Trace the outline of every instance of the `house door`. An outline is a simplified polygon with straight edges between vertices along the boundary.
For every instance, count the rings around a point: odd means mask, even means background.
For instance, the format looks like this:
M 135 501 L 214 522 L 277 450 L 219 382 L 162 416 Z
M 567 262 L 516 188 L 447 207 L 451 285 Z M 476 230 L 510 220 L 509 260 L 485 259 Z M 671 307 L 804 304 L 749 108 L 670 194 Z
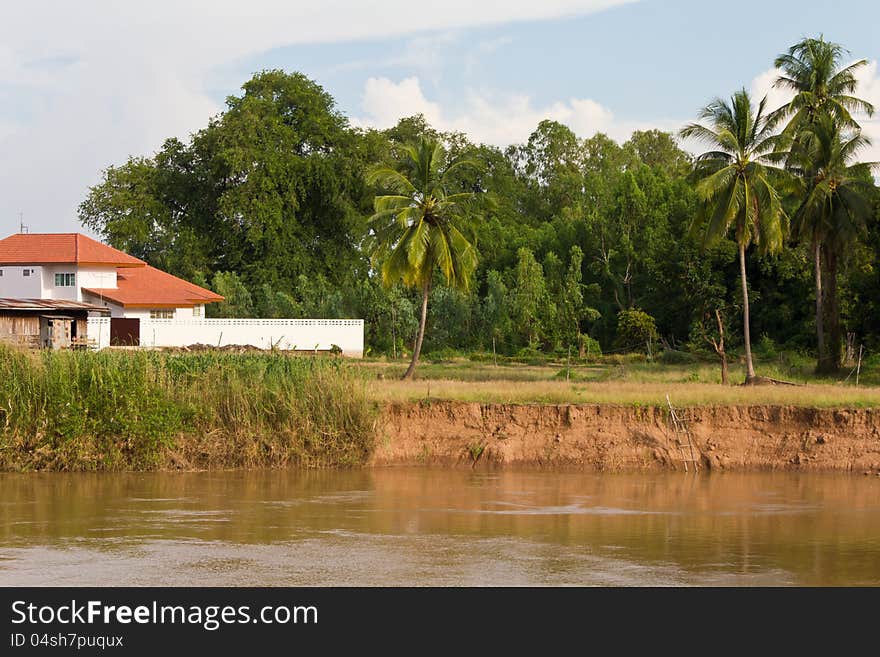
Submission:
M 140 320 L 137 318 L 111 318 L 110 344 L 114 346 L 138 346 L 140 343 Z

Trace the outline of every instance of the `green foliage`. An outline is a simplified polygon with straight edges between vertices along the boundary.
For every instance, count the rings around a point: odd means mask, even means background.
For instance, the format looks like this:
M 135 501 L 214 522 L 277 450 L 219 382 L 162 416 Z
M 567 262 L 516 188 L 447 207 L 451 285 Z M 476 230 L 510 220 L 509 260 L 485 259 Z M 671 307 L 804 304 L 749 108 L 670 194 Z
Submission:
M 659 360 L 662 364 L 669 365 L 685 365 L 697 363 L 699 360 L 696 355 L 688 352 L 669 349 L 665 349 L 659 356 Z
M 250 292 L 236 272 L 223 272 L 217 271 L 212 280 L 212 287 L 214 291 L 224 297 L 224 301 L 214 304 L 208 304 L 207 309 L 209 316 L 219 317 L 242 318 L 253 317 L 255 309 L 252 297 Z
M 384 283 L 389 286 L 399 281 L 410 287 L 423 288 L 429 285 L 435 268 L 439 268 L 447 284 L 467 291 L 477 262 L 477 254 L 472 242 L 475 192 L 455 190 L 454 172 L 461 168 L 478 166 L 477 161 L 461 158 L 448 160 L 446 150 L 438 140 L 423 138 L 418 142 L 401 147 L 404 155 L 396 167 L 378 166 L 369 172 L 367 182 L 388 193 L 374 197 L 374 213 L 370 220 L 372 258 L 381 270 Z
M 209 316 L 364 318 L 367 351 L 393 359 L 412 356 L 420 326 L 423 283 L 430 279 L 424 341 L 428 353 L 477 352 L 503 360 L 521 353 L 535 360 L 555 354 L 591 356 L 625 346 L 619 342 L 618 312 L 640 308 L 655 320 L 655 343 L 693 350 L 711 349 L 706 337 L 716 334 L 715 309 L 723 311 L 728 352 L 737 353 L 744 345 L 742 279 L 756 311 L 749 321 L 753 331 L 788 349 L 814 350 L 816 325 L 812 240 L 819 236 L 829 244 L 821 260 L 828 290 L 835 281 L 840 333 L 857 332 L 859 341 L 880 349 L 880 198 L 868 167 L 858 161 L 858 111 L 868 110 L 852 84 L 862 60 L 848 65 L 840 47 L 820 39 L 803 39 L 777 61 L 795 100 L 778 110 L 740 94 L 710 104 L 686 134 L 709 142 L 705 155 L 693 160 L 668 132 L 637 131 L 622 145 L 602 133 L 585 139 L 558 121 L 541 121 L 526 141 L 503 149 L 471 142 L 465 134 L 439 132 L 420 115 L 403 119 L 387 131 L 353 129 L 324 88 L 300 73 L 260 71 L 227 101 L 224 111 L 188 140 L 168 139 L 155 154 L 111 166 L 79 207 L 81 221 L 113 244 L 161 268 L 215 290 L 228 299 L 208 306 Z M 832 115 L 831 125 L 803 117 Z M 739 244 L 746 275 L 739 270 Z
M 629 352 L 647 350 L 659 339 L 654 318 L 642 310 L 637 309 L 621 310 L 617 316 L 617 335 L 616 344 L 618 349 Z
M 598 340 L 588 335 L 582 334 L 578 337 L 578 352 L 580 357 L 594 358 L 602 355 L 602 347 Z
M 756 351 L 762 358 L 769 359 L 776 358 L 779 352 L 776 344 L 770 336 L 763 334 L 760 338 L 756 346 Z
M 518 258 L 515 274 L 515 286 L 510 296 L 511 312 L 520 343 L 536 346 L 546 341 L 549 334 L 548 328 L 555 318 L 556 308 L 549 295 L 542 266 L 535 260 L 534 254 L 526 248 L 521 248 L 517 254 Z

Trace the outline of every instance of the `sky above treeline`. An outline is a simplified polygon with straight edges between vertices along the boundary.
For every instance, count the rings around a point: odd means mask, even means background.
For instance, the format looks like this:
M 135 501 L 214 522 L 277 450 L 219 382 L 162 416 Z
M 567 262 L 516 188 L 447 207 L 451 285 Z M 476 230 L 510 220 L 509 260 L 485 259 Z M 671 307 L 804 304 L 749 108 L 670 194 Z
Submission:
M 258 70 L 273 68 L 302 71 L 329 91 L 355 126 L 391 127 L 401 117 L 422 112 L 437 129 L 465 131 L 473 140 L 502 146 L 526 140 L 539 121 L 547 117 L 567 124 L 582 138 L 601 131 L 623 142 L 633 130 L 654 128 L 675 131 L 716 95 L 727 96 L 743 86 L 779 104 L 785 99 L 771 89 L 774 57 L 804 36 L 825 35 L 871 63 L 862 71 L 860 95 L 880 107 L 879 39 L 880 4 L 867 0 L 832 3 L 742 0 L 735 6 L 694 0 L 446 0 L 439 2 L 328 0 L 307 3 L 282 0 L 154 0 L 150 3 L 85 0 L 67 3 L 35 0 L 5 7 L 0 32 L 0 234 L 18 231 L 20 212 L 31 232 L 80 231 L 75 209 L 107 166 L 124 162 L 131 155 L 152 155 L 167 136 L 186 138 L 223 109 L 224 101 Z M 880 161 L 880 119 L 862 122 L 875 144 L 863 157 Z

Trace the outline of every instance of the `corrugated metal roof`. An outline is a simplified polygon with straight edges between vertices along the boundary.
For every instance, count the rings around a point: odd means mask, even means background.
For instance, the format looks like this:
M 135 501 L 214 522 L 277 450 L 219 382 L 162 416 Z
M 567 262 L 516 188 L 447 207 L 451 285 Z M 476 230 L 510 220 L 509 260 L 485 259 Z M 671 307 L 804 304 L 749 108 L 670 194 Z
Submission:
M 67 300 L 45 299 L 30 299 L 0 298 L 0 311 L 7 310 L 17 311 L 40 310 L 76 310 L 93 311 L 105 313 L 109 313 L 109 309 L 101 306 L 80 302 Z

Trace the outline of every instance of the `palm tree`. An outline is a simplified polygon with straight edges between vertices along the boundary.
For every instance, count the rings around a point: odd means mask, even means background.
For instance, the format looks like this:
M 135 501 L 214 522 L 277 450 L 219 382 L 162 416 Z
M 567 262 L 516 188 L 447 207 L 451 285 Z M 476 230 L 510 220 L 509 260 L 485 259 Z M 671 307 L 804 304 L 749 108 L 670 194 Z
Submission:
M 743 303 L 743 333 L 745 345 L 747 371 L 746 382 L 754 382 L 755 372 L 751 353 L 749 303 L 746 269 L 746 250 L 753 242 L 766 252 L 773 252 L 781 248 L 787 219 L 773 178 L 784 173 L 773 164 L 778 158 L 779 137 L 775 135 L 766 112 L 766 97 L 759 103 L 756 111 L 747 90 L 743 89 L 731 97 L 730 102 L 717 98 L 699 112 L 699 120 L 707 123 L 690 123 L 679 133 L 682 138 L 692 138 L 706 143 L 711 149 L 696 159 L 694 173 L 697 180 L 696 190 L 700 206 L 695 225 L 703 228 L 706 243 L 717 240 L 732 230 L 738 246 Z
M 420 321 L 410 364 L 403 378 L 412 378 L 419 357 L 425 332 L 429 294 L 435 268 L 439 268 L 449 286 L 467 291 L 477 260 L 472 227 L 471 212 L 476 193 L 472 191 L 449 193 L 454 184 L 452 174 L 462 167 L 479 167 L 475 161 L 462 158 L 449 160 L 442 144 L 433 139 L 422 137 L 418 143 L 402 146 L 403 157 L 397 168 L 385 166 L 374 169 L 367 176 L 367 183 L 377 185 L 388 193 L 374 198 L 374 214 L 370 220 L 370 236 L 373 243 L 372 254 L 374 263 L 381 263 L 382 283 L 389 287 L 401 280 L 404 285 L 420 288 L 422 293 Z
M 788 117 L 792 117 L 784 131 L 792 136 L 811 123 L 821 113 L 829 114 L 841 128 L 859 128 L 852 113 L 862 113 L 872 116 L 875 109 L 871 104 L 852 95 L 856 90 L 858 83 L 854 75 L 857 70 L 867 65 L 867 60 L 863 59 L 843 67 L 841 61 L 849 52 L 840 45 L 820 38 L 807 38 L 792 46 L 787 53 L 779 55 L 774 64 L 782 72 L 773 85 L 795 93 L 791 101 L 771 114 L 771 123 L 776 124 Z
M 864 173 L 851 168 L 850 159 L 866 142 L 853 115 L 859 113 L 873 116 L 874 106 L 853 95 L 857 87 L 855 72 L 868 63 L 864 59 L 845 66 L 841 62 L 848 53 L 843 47 L 820 38 L 805 38 L 776 59 L 775 64 L 782 72 L 774 85 L 795 93 L 791 101 L 773 113 L 772 122 L 791 117 L 784 131 L 794 140 L 788 167 L 801 177 L 804 196 L 798 214 L 797 231 L 802 239 L 809 239 L 813 256 L 816 294 L 817 372 L 833 373 L 839 370 L 842 343 L 837 296 L 837 265 L 843 250 L 853 237 L 853 229 L 863 221 L 853 203 L 863 190 L 844 181 Z M 842 196 L 835 191 L 842 182 L 847 189 Z M 822 202 L 833 203 L 835 207 L 815 205 Z
M 872 185 L 871 168 L 877 164 L 852 163 L 858 151 L 871 143 L 857 129 L 841 131 L 837 120 L 830 114 L 820 114 L 802 130 L 793 148 L 790 169 L 806 179 L 804 199 L 793 216 L 795 233 L 800 239 L 810 240 L 814 259 L 818 353 L 817 372 L 832 373 L 839 370 L 842 337 L 840 329 L 837 287 L 838 260 L 865 225 L 873 210 L 871 202 Z

